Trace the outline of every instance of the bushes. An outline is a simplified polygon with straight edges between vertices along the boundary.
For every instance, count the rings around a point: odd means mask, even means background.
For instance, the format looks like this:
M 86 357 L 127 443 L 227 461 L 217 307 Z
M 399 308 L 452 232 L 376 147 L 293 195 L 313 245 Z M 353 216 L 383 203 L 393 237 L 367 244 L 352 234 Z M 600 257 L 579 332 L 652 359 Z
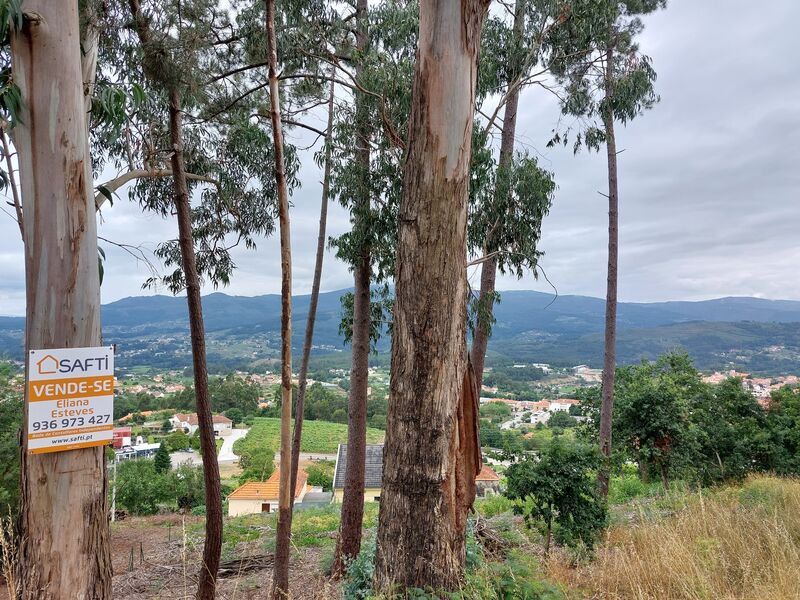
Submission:
M 555 437 L 549 447 L 542 453 L 537 461 L 530 459 L 510 465 L 506 473 L 508 484 L 507 497 L 518 501 L 515 505 L 515 510 L 524 515 L 527 524 L 540 530 L 545 539 L 545 554 L 549 551 L 551 537 L 558 542 L 574 547 L 584 545 L 591 548 L 599 531 L 606 523 L 606 506 L 598 494 L 594 474 L 599 464 L 599 456 L 595 449 L 582 445 L 565 443 Z
M 191 509 L 204 503 L 204 487 L 201 467 L 182 465 L 175 470 L 162 473 L 157 472 L 154 461 L 147 459 L 120 462 L 117 466 L 115 484 L 117 506 L 134 515 L 154 515 L 162 504 L 174 509 Z
M 363 600 L 370 597 L 375 566 L 376 542 L 374 536 L 362 543 L 361 549 L 358 555 L 350 564 L 347 569 L 346 581 L 343 586 L 343 596 L 349 600 Z
M 333 484 L 333 479 L 334 463 L 331 461 L 320 461 L 306 467 L 305 470 L 308 476 L 308 484 L 312 486 L 317 486 L 322 487 L 323 491 L 331 491 Z

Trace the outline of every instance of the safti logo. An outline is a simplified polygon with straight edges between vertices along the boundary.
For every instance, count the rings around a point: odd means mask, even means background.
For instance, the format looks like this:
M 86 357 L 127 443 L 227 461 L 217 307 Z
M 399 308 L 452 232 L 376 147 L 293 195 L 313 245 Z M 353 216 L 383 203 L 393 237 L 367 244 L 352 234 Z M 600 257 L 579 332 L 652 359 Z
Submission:
M 60 360 L 53 356 L 48 354 L 36 362 L 38 373 L 42 375 L 55 374 L 60 373 L 67 374 L 107 369 L 109 368 L 109 360 L 107 356 L 94 357 L 90 357 L 82 359 L 70 359 L 64 358 Z
M 51 355 L 46 355 L 36 363 L 38 370 L 39 374 L 54 374 L 58 372 L 59 364 L 58 360 Z

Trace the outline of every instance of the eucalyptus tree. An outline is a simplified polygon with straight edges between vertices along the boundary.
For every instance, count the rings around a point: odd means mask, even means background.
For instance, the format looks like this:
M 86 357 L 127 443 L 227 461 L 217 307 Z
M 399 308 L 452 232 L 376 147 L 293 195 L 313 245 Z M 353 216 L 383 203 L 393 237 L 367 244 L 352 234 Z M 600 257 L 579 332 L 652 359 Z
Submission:
M 10 32 L 12 72 L 3 71 L 4 85 L 12 73 L 17 95 L 6 95 L 14 86 L 3 86 L 3 108 L 12 123 L 19 164 L 20 191 L 27 208 L 23 230 L 26 274 L 26 349 L 98 346 L 101 342 L 99 279 L 97 269 L 97 244 L 81 76 L 78 3 L 30 0 L 24 3 L 2 3 L 2 38 Z M 58 599 L 111 597 L 110 535 L 108 526 L 105 448 L 100 447 L 46 454 L 27 453 L 27 418 L 23 418 L 21 449 L 21 495 L 18 596 L 22 598 Z
M 481 463 L 477 427 L 477 390 L 468 368 L 466 345 L 467 282 L 466 278 L 467 216 L 477 61 L 481 29 L 489 4 L 484 0 L 423 0 L 420 4 L 418 45 L 412 92 L 395 267 L 396 296 L 393 318 L 391 381 L 374 584 L 380 590 L 410 587 L 456 589 L 464 572 L 466 516 L 475 496 L 474 480 Z
M 285 171 L 283 126 L 281 117 L 276 34 L 275 29 L 275 0 L 266 0 L 266 18 L 270 115 L 273 137 L 275 165 L 275 178 L 277 186 L 280 229 L 281 275 L 281 422 L 280 430 L 281 448 L 279 492 L 279 509 L 271 596 L 275 600 L 289 597 L 289 552 L 294 490 L 292 484 L 292 455 L 290 450 L 292 394 L 292 361 L 291 324 L 292 264 L 290 234 L 289 194 Z
M 616 361 L 616 322 L 617 310 L 619 203 L 618 196 L 618 173 L 615 122 L 625 124 L 658 102 L 659 98 L 654 89 L 656 74 L 648 57 L 641 54 L 636 38 L 644 30 L 641 17 L 666 6 L 666 0 L 570 0 L 567 5 L 568 15 L 562 27 L 553 30 L 551 41 L 559 49 L 552 68 L 566 86 L 562 107 L 563 113 L 579 117 L 582 129 L 576 134 L 573 147 L 576 151 L 583 145 L 598 151 L 604 143 L 606 150 L 608 178 L 608 250 L 604 358 L 600 423 L 600 450 L 607 459 L 612 455 L 612 420 L 614 400 L 614 380 Z M 598 482 L 604 497 L 608 492 L 609 471 L 607 465 L 598 473 Z M 557 133 L 552 141 L 568 143 L 568 133 Z
M 396 232 L 396 217 L 400 194 L 400 168 L 403 150 L 402 140 L 408 113 L 410 80 L 417 14 L 416 3 L 383 2 L 368 9 L 366 0 L 356 2 L 355 42 L 352 51 L 340 61 L 353 64 L 353 103 L 340 110 L 334 130 L 336 146 L 333 158 L 332 192 L 343 205 L 351 210 L 351 230 L 334 240 L 338 256 L 353 266 L 355 290 L 349 302 L 352 306 L 352 316 L 345 310 L 344 331 L 353 348 L 348 413 L 348 454 L 340 531 L 333 571 L 339 576 L 360 550 L 364 501 L 363 489 L 365 461 L 370 341 L 378 335 L 388 296 L 388 279 L 392 273 Z M 371 290 L 371 283 L 384 284 L 381 290 Z
M 471 253 L 480 257 L 477 262 L 481 265 L 480 289 L 473 307 L 475 315 L 471 361 L 480 385 L 493 316 L 493 306 L 498 297 L 495 287 L 497 271 L 510 272 L 520 278 L 526 270 L 531 270 L 536 277 L 540 252 L 537 247 L 541 234 L 542 220 L 549 210 L 555 188 L 552 175 L 539 167 L 537 161 L 526 152 L 515 153 L 518 104 L 521 93 L 546 73 L 548 52 L 545 42 L 547 34 L 564 20 L 552 0 L 515 0 L 510 20 L 502 11 L 488 19 L 484 28 L 477 94 L 479 104 L 486 104 L 495 97 L 500 97 L 492 114 L 486 114 L 486 125 L 475 130 L 468 242 Z M 503 113 L 498 161 L 495 168 L 488 148 L 500 109 Z

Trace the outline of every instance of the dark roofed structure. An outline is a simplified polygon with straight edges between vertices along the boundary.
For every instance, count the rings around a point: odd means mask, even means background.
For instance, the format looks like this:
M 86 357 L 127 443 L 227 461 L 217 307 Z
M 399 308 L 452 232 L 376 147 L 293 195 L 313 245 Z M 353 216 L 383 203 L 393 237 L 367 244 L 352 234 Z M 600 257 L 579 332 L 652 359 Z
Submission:
M 381 488 L 382 484 L 383 458 L 383 444 L 367 444 L 366 449 L 365 472 L 365 488 Z M 345 476 L 347 460 L 347 444 L 339 444 L 334 475 L 334 481 L 333 485 L 334 489 L 339 488 L 344 488 Z

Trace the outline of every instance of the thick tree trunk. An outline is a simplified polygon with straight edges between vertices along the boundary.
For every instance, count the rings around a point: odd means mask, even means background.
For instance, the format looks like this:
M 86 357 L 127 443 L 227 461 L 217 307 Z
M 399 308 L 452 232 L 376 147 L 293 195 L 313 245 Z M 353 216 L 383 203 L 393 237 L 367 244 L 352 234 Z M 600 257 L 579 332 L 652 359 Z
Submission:
M 303 351 L 299 376 L 297 403 L 295 410 L 295 420 L 292 443 L 291 474 L 290 489 L 294 491 L 296 487 L 301 445 L 305 398 L 307 387 L 307 377 L 320 289 L 326 238 L 327 214 L 330 190 L 332 139 L 334 112 L 335 69 L 330 84 L 327 133 L 325 152 L 325 160 L 319 222 L 319 228 L 314 273 L 305 333 Z
M 179 92 L 173 88 L 169 94 L 169 115 L 170 137 L 173 151 L 171 162 L 173 173 L 173 186 L 179 233 L 179 243 L 186 286 L 193 364 L 193 373 L 201 451 L 203 455 L 203 470 L 205 489 L 206 521 L 203 560 L 200 570 L 196 595 L 197 600 L 213 600 L 221 552 L 223 521 L 220 482 L 208 381 L 204 325 L 201 298 L 200 281 L 197 269 L 192 233 L 191 210 L 184 163 L 181 101 Z
M 466 356 L 466 231 L 473 108 L 480 33 L 489 2 L 474 0 L 423 0 L 420 4 L 420 34 L 412 97 L 397 255 L 390 394 L 378 534 L 375 580 L 377 589 L 386 590 L 389 586 L 456 589 L 464 573 L 466 516 L 474 498 L 474 479 L 480 466 L 476 418 L 477 388 Z
M 343 574 L 347 563 L 359 554 L 361 543 L 364 503 L 368 377 L 371 322 L 370 303 L 371 259 L 368 244 L 364 243 L 354 268 L 354 305 L 352 339 L 352 358 L 348 410 L 348 445 L 340 527 L 332 573 L 335 578 Z M 356 93 L 356 143 L 355 160 L 359 166 L 360 180 L 357 185 L 357 195 L 353 212 L 354 216 L 353 229 L 361 234 L 357 237 L 366 238 L 369 225 L 366 221 L 371 202 L 369 177 L 370 167 L 370 127 L 368 110 L 364 93 Z M 365 52 L 368 42 L 368 0 L 358 0 L 356 4 L 356 48 L 361 53 Z M 359 60 L 356 70 L 356 79 L 361 78 L 362 68 Z
M 493 309 L 497 264 L 497 259 L 493 257 L 482 262 L 479 298 L 479 314 L 476 324 L 471 353 L 471 361 L 476 375 L 479 391 L 481 387 Z M 518 74 L 514 71 L 508 81 L 509 89 L 505 105 L 499 157 L 497 170 L 499 174 L 511 166 L 513 158 L 520 87 L 514 84 Z M 524 0 L 517 0 L 515 7 L 514 30 L 514 38 L 519 41 L 523 37 L 524 17 Z M 492 229 L 487 234 L 484 246 L 488 255 L 495 250 Z M 495 194 L 502 193 L 501 185 L 497 187 Z
M 610 473 L 610 458 L 612 450 L 612 427 L 616 357 L 616 330 L 618 267 L 618 200 L 617 157 L 613 114 L 610 108 L 606 108 L 603 117 L 606 139 L 608 174 L 608 252 L 605 324 L 604 361 L 602 379 L 602 397 L 600 417 L 600 449 L 606 460 L 598 474 L 599 492 L 607 498 Z M 613 46 L 607 48 L 605 88 L 607 99 L 613 95 Z
M 23 5 L 26 16 L 22 30 L 12 32 L 13 77 L 22 92 L 23 110 L 15 135 L 26 220 L 24 230 L 27 304 L 26 349 L 99 346 L 101 342 L 100 307 L 96 227 L 91 189 L 91 174 L 81 82 L 78 3 L 29 0 Z M 18 576 L 21 597 L 46 600 L 101 599 L 111 598 L 111 566 L 109 540 L 105 447 L 33 455 L 27 453 L 27 405 L 26 401 L 21 448 L 21 501 Z
M 272 600 L 280 600 L 289 596 L 289 562 L 291 526 L 291 515 L 294 490 L 290 487 L 292 467 L 291 432 L 292 386 L 291 322 L 291 307 L 292 279 L 288 189 L 285 175 L 284 142 L 280 110 L 280 104 L 275 26 L 275 0 L 266 0 L 266 21 L 268 50 L 270 101 L 270 112 L 273 134 L 280 234 L 282 284 L 281 289 L 282 305 L 281 322 L 281 356 L 282 360 L 281 377 L 281 425 L 279 509 L 272 588 L 271 593 Z

